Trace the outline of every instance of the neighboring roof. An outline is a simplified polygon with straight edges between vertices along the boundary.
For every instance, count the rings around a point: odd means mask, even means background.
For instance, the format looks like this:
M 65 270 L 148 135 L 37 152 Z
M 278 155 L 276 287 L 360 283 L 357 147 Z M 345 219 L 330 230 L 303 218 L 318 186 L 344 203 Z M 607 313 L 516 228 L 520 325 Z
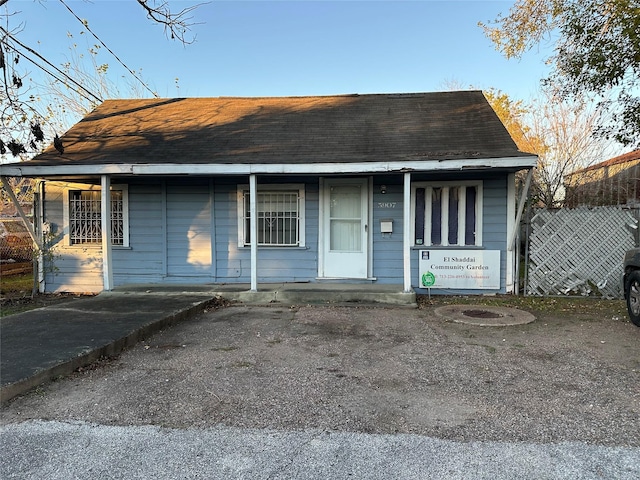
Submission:
M 534 155 L 520 152 L 480 90 L 454 92 L 263 98 L 195 98 L 106 100 L 61 137 L 65 152 L 60 154 L 52 145 L 32 160 L 11 165 L 18 175 L 52 175 L 58 173 L 126 173 L 133 174 L 266 172 L 297 173 L 323 170 L 339 164 L 338 171 L 428 170 L 450 168 L 528 168 L 536 163 Z
M 621 155 L 615 157 L 605 161 L 576 171 L 566 175 L 568 177 L 574 175 L 617 165 L 634 161 L 640 161 L 640 149 Z

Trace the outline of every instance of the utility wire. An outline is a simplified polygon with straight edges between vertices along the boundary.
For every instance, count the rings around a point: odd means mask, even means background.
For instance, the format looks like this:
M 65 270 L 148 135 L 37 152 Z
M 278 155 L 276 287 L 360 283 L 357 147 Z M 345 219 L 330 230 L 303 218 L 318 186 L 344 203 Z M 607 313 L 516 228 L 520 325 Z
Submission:
M 54 65 L 36 51 L 24 44 L 18 40 L 2 27 L 0 27 L 0 31 L 2 31 L 6 37 L 30 53 L 34 55 L 65 78 L 71 83 L 82 91 L 77 91 L 82 97 L 91 102 L 95 101 L 100 102 L 104 100 L 89 90 L 84 86 L 76 81 L 67 74 Z M 25 59 L 29 61 L 49 75 L 60 82 L 65 83 L 65 80 L 60 78 L 43 66 L 39 64 L 23 52 L 19 52 Z M 86 95 L 81 92 L 84 91 Z
M 103 100 L 93 94 L 80 85 L 73 81 L 77 85 L 79 85 L 79 89 L 76 90 L 77 94 L 79 95 L 90 102 L 98 101 L 96 102 L 102 102 Z M 21 56 L 32 63 L 54 79 L 64 84 L 65 80 L 56 76 L 56 74 L 48 70 L 45 66 L 40 65 L 30 58 L 23 52 L 21 52 Z M 66 76 L 67 80 L 73 80 Z M 83 91 L 88 93 L 86 95 Z
M 88 24 L 78 17 L 75 13 L 63 0 L 59 0 L 62 4 L 83 26 L 96 40 L 100 42 L 105 49 L 129 72 L 132 76 L 142 84 L 144 88 L 148 90 L 155 98 L 158 98 L 158 95 L 150 89 L 146 83 L 141 79 L 126 65 L 119 58 L 99 37 L 89 28 Z

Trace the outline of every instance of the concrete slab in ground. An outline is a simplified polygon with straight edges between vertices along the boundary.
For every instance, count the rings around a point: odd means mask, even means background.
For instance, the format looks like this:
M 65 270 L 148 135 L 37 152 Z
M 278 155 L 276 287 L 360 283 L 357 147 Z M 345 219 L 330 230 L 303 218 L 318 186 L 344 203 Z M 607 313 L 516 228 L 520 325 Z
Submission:
M 535 316 L 528 312 L 516 308 L 479 305 L 447 305 L 435 309 L 436 314 L 446 319 L 459 323 L 480 326 L 509 326 L 520 325 L 530 323 L 535 320 Z

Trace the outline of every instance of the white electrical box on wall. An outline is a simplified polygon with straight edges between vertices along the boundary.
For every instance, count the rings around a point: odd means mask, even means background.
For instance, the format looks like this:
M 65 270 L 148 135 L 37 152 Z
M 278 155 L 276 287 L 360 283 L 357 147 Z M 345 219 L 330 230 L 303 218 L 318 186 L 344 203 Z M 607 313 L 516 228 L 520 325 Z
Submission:
M 391 234 L 393 231 L 393 220 L 391 219 L 383 219 L 380 221 L 381 233 L 384 234 Z

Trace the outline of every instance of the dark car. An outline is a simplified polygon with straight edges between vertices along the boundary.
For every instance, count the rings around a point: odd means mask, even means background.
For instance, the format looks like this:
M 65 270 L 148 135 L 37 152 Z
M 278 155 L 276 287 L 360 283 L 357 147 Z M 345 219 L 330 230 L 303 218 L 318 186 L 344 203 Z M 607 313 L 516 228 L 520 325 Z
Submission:
M 624 294 L 626 301 L 629 315 L 631 320 L 635 325 L 640 327 L 640 248 L 635 248 L 626 252 L 624 259 L 624 271 L 623 280 Z

